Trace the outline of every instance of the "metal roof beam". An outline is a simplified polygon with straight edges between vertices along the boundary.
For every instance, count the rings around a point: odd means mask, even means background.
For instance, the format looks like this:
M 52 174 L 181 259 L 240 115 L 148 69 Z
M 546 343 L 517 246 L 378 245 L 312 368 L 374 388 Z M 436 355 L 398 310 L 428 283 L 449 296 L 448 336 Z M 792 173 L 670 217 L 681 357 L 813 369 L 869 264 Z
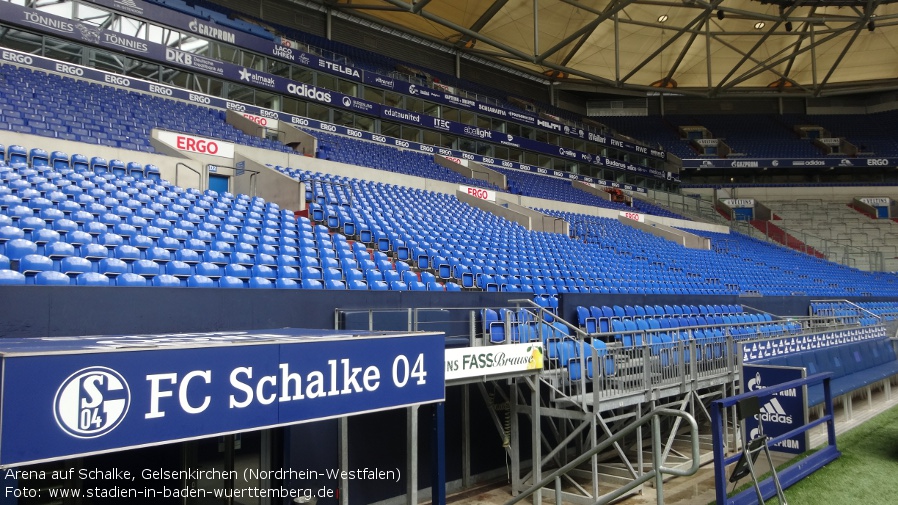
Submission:
M 670 82 L 686 55 L 701 31 L 695 30 L 691 32 L 689 39 L 680 52 L 662 82 L 664 84 Z M 705 17 L 702 21 L 703 26 L 710 17 L 710 11 L 706 11 Z
M 851 30 L 851 26 L 832 33 L 820 40 L 816 41 L 816 43 L 800 49 L 786 56 L 768 63 L 766 66 L 748 71 L 725 85 L 721 85 L 719 89 L 728 89 L 765 71 L 771 67 L 793 58 L 797 55 L 808 51 L 817 46 L 819 46 L 839 36 L 846 32 Z
M 578 38 L 583 37 L 587 37 L 603 22 L 609 19 L 616 13 L 639 0 L 626 0 L 619 2 L 614 2 L 608 5 L 606 9 L 593 20 L 576 31 L 543 53 L 538 55 L 534 63 L 541 64 L 548 58 Z M 575 3 L 565 2 L 578 7 L 583 8 Z
M 778 71 L 772 66 L 766 65 L 764 61 L 759 60 L 749 54 L 749 60 L 756 64 L 754 68 L 763 68 L 775 74 L 784 79 L 788 79 L 787 75 Z M 714 39 L 735 52 L 745 55 L 746 54 L 728 42 L 719 38 Z M 794 57 L 798 54 L 797 50 L 800 46 L 801 40 L 799 41 L 791 45 L 797 49 L 791 54 L 790 65 L 793 60 L 794 62 Z M 799 85 L 797 86 L 810 94 L 811 90 L 805 86 Z M 773 57 L 786 52 L 789 48 L 784 48 L 775 55 Z
M 468 28 L 473 31 L 478 32 L 491 20 L 495 17 L 495 16 L 508 2 L 508 0 L 495 0 L 487 10 L 483 12 L 481 16 Z M 461 37 L 457 43 L 457 45 L 463 45 L 472 39 L 468 37 Z M 425 0 L 429 2 L 431 0 Z
M 882 0 L 868 0 L 868 2 L 862 18 L 858 19 L 857 27 L 847 43 L 844 46 L 838 57 L 832 65 L 824 78 L 817 86 L 815 91 L 815 95 L 820 93 L 834 73 L 856 40 L 859 35 L 869 23 L 873 15 L 876 8 Z
M 417 1 L 413 1 L 413 6 L 411 10 L 413 13 L 417 13 L 421 11 L 425 6 L 431 2 L 431 0 L 415 0 Z
M 639 71 L 646 65 L 682 36 L 686 31 L 691 30 L 696 23 L 703 22 L 706 18 L 710 10 L 704 11 L 694 18 L 681 29 L 672 37 L 641 62 L 622 79 L 621 82 L 625 82 Z M 712 4 L 715 6 L 720 4 L 723 0 L 717 0 Z
M 809 31 L 811 26 L 809 23 L 805 23 L 802 28 L 802 31 L 794 45 L 795 50 L 792 56 L 789 60 L 783 75 L 783 79 L 788 79 L 788 76 L 791 72 L 798 54 L 797 52 L 804 40 L 810 36 Z M 812 15 L 816 10 L 816 6 L 814 6 L 811 11 Z
M 452 29 L 460 33 L 476 39 L 500 49 L 517 58 L 528 63 L 537 64 L 572 75 L 576 75 L 585 78 L 608 84 L 613 84 L 613 81 L 588 73 L 580 71 L 576 69 L 550 63 L 537 63 L 535 57 L 517 49 L 497 41 L 450 21 L 428 12 L 425 10 L 418 13 L 419 16 Z M 408 9 L 410 5 L 400 0 L 384 0 L 394 5 Z
M 712 94 L 718 93 L 726 83 L 759 48 L 763 46 L 766 41 L 778 28 L 784 21 L 782 20 L 796 10 L 796 6 L 792 6 L 787 13 L 785 13 L 783 18 L 779 18 L 771 27 L 752 47 L 749 51 L 745 53 L 740 61 L 734 66 L 730 70 L 718 84 L 716 88 L 713 90 Z

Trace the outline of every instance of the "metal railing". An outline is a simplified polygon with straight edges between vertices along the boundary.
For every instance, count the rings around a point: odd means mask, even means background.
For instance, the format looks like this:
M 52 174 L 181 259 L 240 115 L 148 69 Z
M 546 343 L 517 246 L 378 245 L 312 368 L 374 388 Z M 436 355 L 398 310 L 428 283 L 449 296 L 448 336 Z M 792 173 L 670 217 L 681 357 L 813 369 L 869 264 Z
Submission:
M 649 422 L 652 426 L 651 444 L 652 448 L 652 469 L 614 491 L 599 497 L 594 505 L 602 505 L 613 501 L 654 478 L 658 505 L 664 505 L 663 488 L 663 475 L 688 476 L 695 474 L 699 470 L 700 460 L 698 426 L 693 416 L 685 412 L 666 408 L 656 408 L 565 465 L 554 471 L 515 497 L 505 503 L 505 505 L 512 505 L 521 501 L 539 491 L 551 482 L 555 484 L 555 503 L 562 504 L 561 478 L 596 455 L 606 450 Z M 661 416 L 680 417 L 688 423 L 690 432 L 692 465 L 687 469 L 663 467 L 661 427 Z
M 175 166 L 175 186 L 181 186 L 180 175 L 180 170 L 182 167 L 187 169 L 196 174 L 198 179 L 197 190 L 198 188 L 201 192 L 204 188 L 204 180 L 203 176 L 201 172 L 186 164 L 182 162 L 177 162 Z
M 442 331 L 458 345 L 473 346 L 535 342 L 543 343 L 544 366 L 541 381 L 553 390 L 556 398 L 583 412 L 599 411 L 625 398 L 634 397 L 658 389 L 678 391 L 704 385 L 724 383 L 734 378 L 739 363 L 738 344 L 760 342 L 773 338 L 800 336 L 858 329 L 854 321 L 834 315 L 813 316 L 744 323 L 695 325 L 669 328 L 612 329 L 606 332 L 589 333 L 529 299 L 508 300 L 518 305 L 495 309 L 507 312 L 492 324 L 502 326 L 501 340 L 494 339 L 490 327 L 483 319 L 483 307 L 383 309 L 338 309 L 335 313 L 335 328 L 340 329 L 416 331 L 421 330 Z

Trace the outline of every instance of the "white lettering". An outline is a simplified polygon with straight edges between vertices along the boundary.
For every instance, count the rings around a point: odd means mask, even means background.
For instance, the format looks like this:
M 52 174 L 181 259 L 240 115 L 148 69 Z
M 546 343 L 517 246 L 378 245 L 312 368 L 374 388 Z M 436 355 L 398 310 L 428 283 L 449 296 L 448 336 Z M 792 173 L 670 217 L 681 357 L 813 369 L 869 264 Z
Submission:
M 11 52 L 7 51 L 2 51 L 2 60 L 12 61 L 17 63 L 30 65 L 33 64 L 33 58 L 29 56 Z
M 62 63 L 57 63 L 55 67 L 56 71 L 66 73 L 70 75 L 83 76 L 84 72 L 82 68 Z
M 202 378 L 206 384 L 211 384 L 211 371 L 208 370 L 204 371 L 192 371 L 185 375 L 179 387 L 179 402 L 183 411 L 189 414 L 197 414 L 206 410 L 211 402 L 211 396 L 205 396 L 200 406 L 194 408 L 188 401 L 188 390 L 190 381 L 197 377 Z

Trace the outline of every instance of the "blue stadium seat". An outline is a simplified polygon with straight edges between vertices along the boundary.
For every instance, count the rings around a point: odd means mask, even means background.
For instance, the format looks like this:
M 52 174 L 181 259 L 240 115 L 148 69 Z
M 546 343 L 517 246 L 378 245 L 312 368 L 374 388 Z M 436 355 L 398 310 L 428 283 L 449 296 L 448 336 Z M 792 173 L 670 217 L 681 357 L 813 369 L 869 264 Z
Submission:
M 45 285 L 43 286 L 52 285 L 57 286 L 62 285 L 67 286 L 71 284 L 71 279 L 66 275 L 58 271 L 52 270 L 54 271 L 46 271 L 38 273 L 35 277 L 34 281 L 35 285 Z
M 75 283 L 80 286 L 110 286 L 110 279 L 105 275 L 95 272 L 86 272 L 77 275 L 75 279 Z
M 13 270 L 5 269 L 0 269 L 0 285 L 22 285 L 26 284 L 26 277 L 19 272 Z

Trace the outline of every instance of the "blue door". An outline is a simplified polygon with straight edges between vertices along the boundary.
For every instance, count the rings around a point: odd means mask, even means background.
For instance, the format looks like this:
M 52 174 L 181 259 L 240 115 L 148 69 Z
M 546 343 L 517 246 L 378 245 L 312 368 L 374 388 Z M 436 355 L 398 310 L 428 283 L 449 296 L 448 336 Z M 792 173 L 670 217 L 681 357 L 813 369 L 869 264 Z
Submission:
M 221 175 L 215 174 L 209 174 L 208 188 L 219 193 L 229 192 L 229 177 Z

